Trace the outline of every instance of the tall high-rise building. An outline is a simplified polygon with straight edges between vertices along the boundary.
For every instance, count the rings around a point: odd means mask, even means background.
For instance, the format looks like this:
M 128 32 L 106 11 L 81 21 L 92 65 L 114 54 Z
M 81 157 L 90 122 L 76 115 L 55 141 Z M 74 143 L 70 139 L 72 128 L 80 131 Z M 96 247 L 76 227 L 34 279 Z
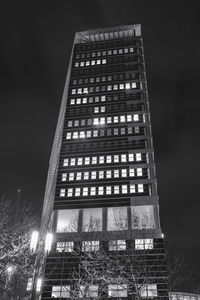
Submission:
M 162 233 L 160 228 L 158 199 L 149 105 L 141 31 L 141 25 L 127 25 L 76 33 L 73 46 L 50 162 L 42 216 L 42 238 L 47 232 L 46 250 L 50 250 L 43 259 L 37 291 L 41 295 L 41 299 L 62 298 L 76 299 L 74 290 L 78 298 L 88 299 L 93 298 L 126 298 L 130 299 L 151 298 L 168 298 L 167 273 Z M 102 263 L 113 257 L 113 261 L 117 258 L 117 262 L 112 267 L 118 274 L 113 275 L 109 268 L 111 280 L 107 282 L 107 287 L 100 274 L 98 280 L 92 272 L 93 279 L 86 289 L 86 275 L 83 271 L 75 277 L 73 270 L 77 270 L 81 260 L 88 260 L 84 254 L 93 253 L 93 259 L 101 257 Z M 103 274 L 108 274 L 104 265 Z M 123 260 L 123 267 L 117 268 Z M 124 270 L 125 275 L 121 274 L 120 268 Z M 53 242 L 50 249 L 52 235 L 53 233 Z M 105 289 L 100 289 L 103 284 Z M 86 291 L 84 295 L 80 293 Z

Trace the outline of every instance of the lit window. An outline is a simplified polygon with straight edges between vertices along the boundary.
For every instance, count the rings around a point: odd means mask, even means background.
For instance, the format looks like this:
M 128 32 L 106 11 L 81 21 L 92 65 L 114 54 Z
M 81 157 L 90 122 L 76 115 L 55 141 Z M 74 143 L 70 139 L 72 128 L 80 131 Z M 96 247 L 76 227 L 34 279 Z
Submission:
M 126 83 L 125 85 L 125 89 L 130 89 L 130 83 Z
M 133 117 L 133 121 L 139 121 L 139 115 L 138 114 L 134 114 Z
M 85 157 L 85 165 L 89 165 L 90 163 L 90 157 Z
M 91 196 L 96 195 L 96 187 L 91 187 L 90 190 L 90 194 Z
M 120 116 L 120 122 L 125 122 L 125 116 Z
M 111 251 L 126 250 L 126 241 L 124 240 L 110 240 L 109 243 L 109 250 Z
M 101 100 L 103 103 L 106 99 L 106 97 L 105 96 L 101 96 Z
M 81 285 L 80 287 L 79 296 L 81 298 L 88 299 L 93 298 L 97 298 L 98 296 L 98 285 L 93 285 L 85 286 Z
M 95 65 L 95 60 L 92 60 L 91 63 L 91 65 Z
M 127 297 L 127 286 L 126 284 L 122 284 L 118 285 L 116 284 L 114 285 L 108 285 L 108 296 L 111 297 L 117 298 L 122 297 Z
M 58 213 L 57 224 L 56 231 L 59 232 L 76 232 L 78 227 L 78 220 L 79 210 L 77 209 L 70 209 L 68 210 L 59 210 Z
M 91 179 L 96 179 L 96 171 L 92 171 L 94 172 L 91 172 Z
M 78 196 L 76 197 L 80 196 L 80 188 L 76 188 L 75 191 L 75 196 Z
M 68 127 L 72 127 L 72 121 L 68 121 Z
M 81 67 L 84 66 L 84 62 L 82 61 L 80 64 Z
M 82 101 L 84 105 L 86 102 L 87 104 L 87 98 L 85 96 Z
M 154 207 L 151 205 L 146 205 L 144 206 L 133 206 L 131 207 L 132 217 L 132 228 L 135 229 L 146 229 L 155 228 L 154 215 Z
M 106 55 L 106 51 L 103 51 L 102 54 L 104 57 Z
M 143 193 L 144 191 L 144 189 L 143 184 L 138 184 L 138 191 L 139 193 Z
M 103 164 L 104 162 L 104 156 L 100 156 L 99 159 L 99 164 Z
M 134 128 L 135 134 L 139 134 L 139 127 L 136 127 Z
M 138 250 L 144 250 L 153 249 L 153 239 L 135 239 L 135 249 Z
M 93 123 L 95 125 L 99 125 L 99 119 L 98 118 L 94 118 Z
M 115 163 L 119 162 L 119 155 L 114 155 L 114 161 Z
M 74 132 L 73 135 L 73 139 L 77 139 L 78 137 L 78 132 Z
M 75 65 L 75 67 L 79 67 L 79 62 L 76 62 Z
M 82 244 L 82 251 L 88 252 L 91 251 L 98 251 L 99 249 L 99 241 L 83 241 Z
M 92 157 L 92 164 L 97 164 L 97 157 Z
M 107 230 L 110 231 L 126 230 L 128 229 L 127 212 L 127 207 L 109 207 L 107 210 L 107 214 L 108 226 Z
M 72 89 L 72 90 L 71 94 L 74 95 L 72 94 L 76 94 L 76 89 Z
M 120 84 L 119 87 L 120 90 L 124 89 L 124 84 Z
M 91 137 L 91 131 L 90 130 L 86 132 L 86 135 L 88 138 Z
M 96 61 L 97 65 L 101 64 L 101 60 L 98 60 Z
M 77 172 L 76 176 L 76 180 L 81 180 L 82 174 L 81 172 Z
M 142 160 L 141 155 L 141 153 L 136 153 L 136 161 L 141 161 Z
M 70 165 L 73 166 L 75 165 L 75 160 L 76 162 L 75 158 L 71 158 L 71 160 Z
M 114 116 L 114 123 L 118 123 L 119 119 L 118 121 L 118 116 Z
M 127 122 L 131 122 L 132 120 L 132 116 L 131 115 L 127 115 Z
M 57 242 L 56 247 L 56 251 L 59 252 L 72 252 L 73 250 L 74 243 L 73 241 L 71 242 Z
M 62 176 L 62 181 L 66 181 L 67 177 L 67 173 L 63 173 Z
M 103 179 L 104 177 L 104 171 L 99 171 L 99 179 Z
M 76 164 L 81 165 L 83 164 L 83 158 L 78 158 L 78 163 Z
M 130 186 L 130 193 L 135 193 L 135 186 L 136 185 L 132 184 Z
M 74 173 L 69 173 L 69 181 L 75 180 L 74 179 Z
M 118 85 L 116 84 L 114 84 L 113 88 L 114 90 L 118 90 Z
M 86 132 L 82 131 L 80 133 L 80 138 L 85 138 L 85 133 Z
M 68 159 L 64 159 L 63 164 L 63 166 L 68 166 Z
M 120 54 L 124 53 L 123 52 L 123 49 L 119 49 L 118 52 Z
M 65 197 L 65 189 L 60 189 L 60 197 Z
M 88 209 L 83 209 L 83 226 L 82 231 L 86 232 L 91 231 L 101 231 L 102 229 L 102 208 L 86 208 Z
M 112 55 L 112 51 L 110 49 L 108 52 L 108 55 Z
M 121 176 L 123 177 L 127 177 L 127 170 L 126 169 L 122 169 L 121 172 Z
M 130 170 L 129 168 L 129 175 L 130 177 L 134 177 L 135 175 L 135 170 L 131 168 Z
M 75 104 L 75 99 L 71 99 L 70 104 L 73 105 Z
M 104 187 L 103 186 L 99 186 L 98 189 L 98 195 L 103 195 L 104 193 Z
M 112 121 L 111 117 L 107 117 L 107 124 L 110 124 Z
M 52 290 L 51 295 L 52 298 L 70 298 L 70 286 L 52 286 Z
M 138 284 L 138 288 L 141 298 L 147 298 L 147 299 L 151 298 L 156 297 L 158 296 L 157 289 L 157 285 L 155 284 L 145 284 L 141 286 L 139 285 Z
M 79 88 L 77 92 L 77 94 L 82 94 L 82 88 Z
M 95 98 L 95 102 L 99 102 L 99 97 L 97 95 Z
M 68 132 L 66 136 L 66 139 L 71 139 L 71 132 Z
M 98 135 L 98 130 L 94 130 L 93 133 L 93 137 L 97 137 Z
M 71 188 L 69 188 L 67 192 L 67 196 L 70 197 L 74 196 L 73 195 L 73 189 Z
M 136 88 L 136 83 L 134 81 L 131 85 L 132 88 Z
M 135 161 L 134 160 L 134 155 L 135 154 L 131 153 L 129 155 L 129 162 Z
M 112 90 L 112 86 L 110 85 L 108 85 L 107 88 L 108 91 L 111 91 Z
M 81 104 L 81 98 L 77 98 L 76 103 L 77 104 Z M 75 126 L 77 126 L 76 124 Z
M 102 106 L 101 108 L 101 112 L 105 112 L 105 106 Z
M 83 196 L 88 196 L 88 187 L 84 187 L 83 190 Z
M 94 113 L 99 113 L 99 107 L 95 107 L 94 109 Z
M 124 51 L 124 53 L 128 53 L 128 48 L 125 48 Z
M 88 88 L 84 88 L 83 91 L 83 93 L 88 93 Z
M 125 133 L 125 128 L 121 128 L 120 131 L 123 136 Z
M 106 161 L 107 163 L 111 163 L 112 161 L 112 159 L 110 155 L 108 156 L 106 156 Z
M 137 168 L 137 176 L 142 176 L 143 175 L 142 172 L 142 168 Z
M 114 186 L 114 194 L 119 194 L 119 186 Z
M 127 192 L 127 185 L 122 185 L 122 194 L 126 194 Z
M 106 178 L 111 178 L 111 170 L 107 170 L 106 173 Z
M 111 192 L 111 186 L 106 186 L 106 194 L 108 195 L 109 194 L 110 196 Z
M 108 76 L 107 79 L 109 81 L 113 80 L 112 79 L 112 76 Z
M 121 162 L 126 162 L 126 154 L 121 154 Z
M 113 54 L 116 55 L 117 54 L 117 50 L 115 50 L 117 49 L 113 50 Z
M 100 119 L 100 124 L 103 125 L 105 124 L 105 119 L 106 118 L 102 117 Z
M 89 172 L 84 172 L 84 180 L 88 180 L 89 178 Z
M 102 64 L 106 64 L 106 59 L 103 59 L 102 62 Z
M 134 52 L 134 48 L 130 47 L 132 48 L 129 48 L 129 52 L 132 53 Z
M 90 65 L 90 61 L 86 61 L 86 66 L 89 66 Z
M 118 178 L 119 176 L 119 170 L 114 170 L 114 178 Z

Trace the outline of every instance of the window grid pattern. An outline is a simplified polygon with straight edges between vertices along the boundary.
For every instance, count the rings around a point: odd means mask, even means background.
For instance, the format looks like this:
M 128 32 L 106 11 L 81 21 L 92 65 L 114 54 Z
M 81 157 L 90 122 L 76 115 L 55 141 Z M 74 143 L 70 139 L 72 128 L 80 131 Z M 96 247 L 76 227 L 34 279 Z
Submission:
M 82 244 L 82 250 L 83 252 L 98 251 L 99 249 L 99 241 L 83 241 Z
M 135 239 L 135 249 L 138 250 L 146 250 L 153 249 L 153 239 Z
M 52 286 L 52 290 L 51 297 L 54 298 L 70 298 L 70 288 L 69 284 L 68 286 L 59 286 L 55 285 L 57 286 Z
M 139 88 L 143 88 L 142 87 L 140 84 L 140 82 L 125 82 L 123 83 L 119 83 L 111 84 L 104 86 L 94 86 L 74 88 L 71 91 L 71 95 L 79 95 L 91 93 L 97 93 L 107 91 L 107 92 L 121 90 L 127 90 Z
M 126 250 L 126 241 L 124 240 L 110 240 L 109 243 L 109 251 L 115 251 Z
M 146 114 L 123 114 L 125 115 L 121 115 L 102 117 L 98 117 L 86 119 L 69 120 L 67 123 L 67 127 L 69 128 L 82 126 L 101 125 L 105 125 L 122 123 L 126 123 L 133 122 L 133 123 L 137 122 L 141 122 L 145 123 L 146 120 L 145 115 Z
M 87 187 L 75 188 L 71 187 L 73 188 L 60 189 L 60 197 L 68 197 L 93 196 L 97 195 L 99 196 L 103 195 L 130 194 L 142 194 L 144 193 L 149 195 L 150 191 L 149 184 L 144 184 L 140 183 L 142 184 L 132 184 L 128 185 L 124 184 L 120 185 L 100 186 Z
M 62 182 L 63 181 L 72 181 L 77 180 L 75 181 L 84 180 L 109 179 L 118 178 L 137 177 L 141 177 L 148 174 L 147 169 L 139 168 L 125 168 L 123 169 L 97 170 L 82 172 L 77 172 L 63 173 L 61 177 Z
M 120 154 L 100 155 L 93 156 L 68 158 L 64 158 L 63 163 L 63 167 L 70 166 L 92 165 L 95 165 L 100 164 L 98 165 L 111 164 L 115 164 L 133 162 L 148 162 L 148 154 L 142 153 L 132 153 L 126 154 L 128 153 L 124 153 Z
M 69 242 L 57 242 L 56 245 L 56 251 L 59 252 L 71 252 L 73 251 L 74 243 L 73 241 Z
M 85 53 L 79 53 L 75 54 L 75 59 L 77 59 L 78 60 L 92 57 L 92 58 L 96 57 L 107 56 L 114 55 L 118 55 L 132 53 L 137 52 L 137 48 L 135 48 L 131 46 L 131 47 L 112 49 L 100 51 L 96 51 Z
M 133 135 L 139 135 L 137 134 L 144 135 L 145 133 L 145 128 L 141 126 L 137 126 L 139 127 L 123 127 L 117 128 L 101 129 L 99 128 L 92 130 L 79 131 L 67 132 L 66 136 L 66 140 L 77 139 L 94 138 L 108 136 L 114 136 Z

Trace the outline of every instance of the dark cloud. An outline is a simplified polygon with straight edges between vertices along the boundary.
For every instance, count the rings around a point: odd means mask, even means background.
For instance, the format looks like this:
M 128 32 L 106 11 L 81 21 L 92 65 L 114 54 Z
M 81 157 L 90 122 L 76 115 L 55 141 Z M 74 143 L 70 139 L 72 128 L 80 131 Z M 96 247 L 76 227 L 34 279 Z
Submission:
M 141 23 L 142 27 L 150 100 L 151 118 L 152 120 L 160 202 L 161 220 L 164 232 L 177 248 L 184 249 L 188 255 L 194 254 L 194 261 L 199 262 L 200 234 L 199 216 L 200 206 L 198 191 L 200 141 L 199 136 L 200 122 L 199 113 L 200 109 L 199 90 L 200 46 L 199 29 L 200 25 L 199 12 L 195 2 L 191 1 L 186 4 L 176 1 L 128 1 L 105 0 L 65 1 L 58 1 L 26 2 L 20 1 L 4 4 L 1 10 L 1 17 L 0 38 L 1 42 L 0 59 L 1 70 L 0 83 L 0 97 L 1 101 L 0 122 L 1 143 L 0 148 L 0 164 L 1 168 L 0 181 L 0 194 L 13 194 L 17 188 L 21 187 L 23 196 L 28 201 L 33 201 L 39 210 L 42 205 L 49 158 L 52 144 L 73 40 L 75 32 L 87 29 L 123 23 Z

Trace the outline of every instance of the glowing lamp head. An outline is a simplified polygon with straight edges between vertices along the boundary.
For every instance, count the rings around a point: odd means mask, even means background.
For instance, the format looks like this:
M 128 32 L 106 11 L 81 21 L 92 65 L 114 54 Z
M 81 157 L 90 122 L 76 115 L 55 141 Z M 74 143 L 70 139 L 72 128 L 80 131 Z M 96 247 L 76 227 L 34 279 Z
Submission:
M 38 240 L 38 231 L 33 231 L 31 236 L 30 249 L 33 251 L 35 251 L 37 246 Z
M 53 238 L 53 234 L 52 233 L 48 233 L 46 234 L 45 243 L 45 252 L 49 252 L 51 249 Z

